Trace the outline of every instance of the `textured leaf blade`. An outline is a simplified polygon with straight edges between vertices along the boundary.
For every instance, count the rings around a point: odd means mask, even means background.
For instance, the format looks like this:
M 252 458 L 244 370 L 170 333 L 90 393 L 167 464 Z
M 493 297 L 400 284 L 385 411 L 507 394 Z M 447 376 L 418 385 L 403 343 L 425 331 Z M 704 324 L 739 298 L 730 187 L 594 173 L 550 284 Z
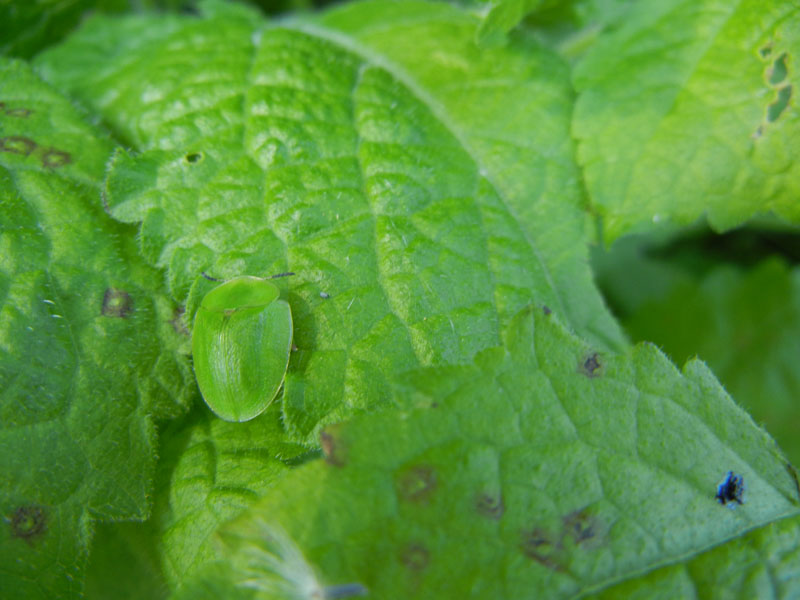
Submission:
M 168 597 L 168 588 L 164 579 L 152 538 L 146 525 L 139 523 L 109 523 L 99 525 L 94 533 L 89 560 L 86 571 L 85 590 L 85 597 L 90 600 L 100 600 L 104 598 L 114 598 L 120 600 L 138 600 L 145 598 L 152 600 L 162 600 Z
M 195 411 L 182 421 L 174 424 L 162 434 L 163 441 L 159 450 L 160 461 L 155 480 L 156 493 L 153 516 L 145 525 L 137 526 L 134 534 L 141 539 L 148 540 L 153 548 L 144 553 L 152 560 L 159 562 L 166 581 L 173 590 L 183 584 L 188 574 L 193 573 L 214 558 L 212 538 L 221 524 L 237 515 L 254 501 L 262 496 L 288 472 L 290 466 L 300 463 L 310 455 L 311 450 L 303 446 L 282 441 L 283 433 L 279 407 L 273 404 L 261 417 L 245 423 L 230 423 L 219 419 L 207 411 Z
M 83 567 L 91 537 L 92 519 L 144 519 L 154 460 L 152 414 L 165 418 L 180 411 L 188 399 L 189 370 L 172 352 L 182 343 L 168 322 L 174 317 L 172 305 L 159 293 L 162 278 L 138 259 L 134 246 L 123 239 L 132 232 L 104 215 L 99 203 L 99 185 L 113 144 L 84 120 L 68 100 L 37 79 L 23 62 L 3 60 L 0 64 L 0 91 L 5 109 L 0 117 L 0 237 L 4 249 L 0 261 L 0 391 L 0 510 L 6 520 L 0 534 L 4 596 L 32 598 L 75 597 L 80 594 Z
M 372 2 L 344 7 L 326 14 L 321 22 L 325 28 L 343 32 L 365 54 L 377 61 L 388 60 L 396 67 L 391 72 L 426 102 L 439 120 L 450 130 L 495 190 L 503 212 L 510 212 L 535 254 L 530 260 L 539 277 L 544 277 L 556 293 L 555 306 L 540 300 L 565 317 L 572 327 L 586 337 L 613 348 L 620 348 L 621 340 L 602 303 L 598 303 L 586 264 L 587 254 L 584 243 L 574 241 L 587 238 L 585 205 L 579 173 L 574 164 L 572 144 L 563 139 L 562 123 L 571 119 L 572 93 L 560 85 L 567 66 L 524 37 L 515 38 L 510 49 L 475 48 L 469 35 L 474 25 L 468 17 L 456 13 L 450 8 L 436 10 L 421 2 L 388 3 Z M 514 276 L 497 282 L 504 286 L 513 286 Z M 503 244 L 496 233 L 492 240 L 497 248 Z
M 70 0 L 59 2 L 51 0 L 36 0 L 28 3 L 3 2 L 0 8 L 0 54 L 29 58 L 46 46 L 55 43 L 69 33 L 71 29 L 77 25 L 84 14 L 92 10 L 113 12 L 125 8 L 126 0 Z
M 496 0 L 489 3 L 486 8 L 487 12 L 478 33 L 479 40 L 485 41 L 500 37 L 507 33 L 521 22 L 529 13 L 533 12 L 543 4 L 543 0 Z
M 800 592 L 800 577 L 797 566 L 800 559 L 800 519 L 793 517 L 757 530 L 692 559 L 673 566 L 664 567 L 637 579 L 619 585 L 589 597 L 605 600 L 620 598 L 636 600 L 641 599 L 664 599 L 680 597 L 700 597 L 712 600 L 741 597 L 764 598 L 795 598 Z
M 475 19 L 445 5 L 378 2 L 342 9 L 342 23 L 394 23 L 384 31 L 387 40 L 414 39 L 441 46 L 440 53 L 471 69 L 462 87 L 438 86 L 437 71 L 449 84 L 464 79 L 461 67 L 448 70 L 427 65 L 432 47 L 373 47 L 370 29 L 347 31 L 334 14 L 321 24 L 273 27 L 238 18 L 174 20 L 145 32 L 146 43 L 132 42 L 123 60 L 110 45 L 117 35 L 126 38 L 143 29 L 142 20 L 97 22 L 39 63 L 46 75 L 93 104 L 121 134 L 145 151 L 141 156 L 117 153 L 107 184 L 107 203 L 117 219 L 141 222 L 141 251 L 151 262 L 169 267 L 173 292 L 180 301 L 189 289 L 189 315 L 207 283 L 197 278 L 201 270 L 223 278 L 244 274 L 266 275 L 289 270 L 298 274 L 283 283 L 294 315 L 296 345 L 285 384 L 284 411 L 288 428 L 298 438 L 311 439 L 320 425 L 384 404 L 394 373 L 419 365 L 457 363 L 498 342 L 499 330 L 514 313 L 533 299 L 564 315 L 577 329 L 611 347 L 621 343 L 619 333 L 600 303 L 586 267 L 580 189 L 567 131 L 569 92 L 566 69 L 555 57 L 527 42 L 519 47 L 536 67 L 504 48 L 485 57 L 474 50 Z M 517 131 L 536 119 L 532 106 L 547 125 L 535 140 Z M 499 77 L 502 93 L 481 90 L 488 78 Z M 471 80 L 475 97 L 464 104 Z
M 727 396 L 700 362 L 689 363 L 680 374 L 653 346 L 637 346 L 630 355 L 595 355 L 548 315 L 522 315 L 509 332 L 508 350 L 486 351 L 473 366 L 431 370 L 411 379 L 402 394 L 416 409 L 362 417 L 324 432 L 326 459 L 295 470 L 279 482 L 274 490 L 229 528 L 230 535 L 259 546 L 257 530 L 265 524 L 285 530 L 325 585 L 359 582 L 380 598 L 432 597 L 531 598 L 531 589 L 552 598 L 568 597 L 636 577 L 655 567 L 684 559 L 785 516 L 798 514 L 800 499 L 796 480 L 770 438 Z M 718 482 L 728 469 L 743 475 L 750 489 L 746 503 L 732 510 L 715 501 Z M 587 371 L 587 353 L 597 366 Z
M 658 245 L 644 238 L 615 247 L 599 263 L 598 280 L 617 308 L 622 322 L 634 341 L 647 340 L 656 344 L 678 364 L 695 356 L 707 362 L 726 388 L 776 439 L 794 464 L 800 464 L 800 442 L 796 434 L 800 425 L 800 383 L 796 366 L 800 320 L 800 281 L 797 269 L 790 269 L 776 258 L 764 260 L 748 269 L 714 261 L 698 275 L 663 249 L 660 256 L 648 256 L 647 247 L 656 252 Z M 748 256 L 755 254 L 752 243 L 745 246 Z
M 366 4 L 360 12 L 348 13 L 349 8 L 315 24 L 299 23 L 286 28 L 265 29 L 252 41 L 253 24 L 220 19 L 206 24 L 177 19 L 164 25 L 138 22 L 145 41 L 124 42 L 125 51 L 115 52 L 119 31 L 96 20 L 91 38 L 82 42 L 96 46 L 85 54 L 75 53 L 59 64 L 59 77 L 101 110 L 106 121 L 145 155 L 116 155 L 115 177 L 109 180 L 107 202 L 119 219 L 134 221 L 143 220 L 141 249 L 150 261 L 170 267 L 169 279 L 175 296 L 183 300 L 189 294 L 189 305 L 203 294 L 196 273 L 211 267 L 220 276 L 239 275 L 243 269 L 262 276 L 297 265 L 304 267 L 304 279 L 285 282 L 294 308 L 305 309 L 306 347 L 295 357 L 304 379 L 297 379 L 288 414 L 297 434 L 312 431 L 320 422 L 348 417 L 354 411 L 374 408 L 359 385 L 379 383 L 377 396 L 387 397 L 391 378 L 399 371 L 423 364 L 461 363 L 475 351 L 502 340 L 499 333 L 519 307 L 532 301 L 546 303 L 576 330 L 598 343 L 594 351 L 586 347 L 553 370 L 596 382 L 595 369 L 610 369 L 602 353 L 618 339 L 603 324 L 607 320 L 589 286 L 585 267 L 576 267 L 582 254 L 583 233 L 580 212 L 580 188 L 571 163 L 569 144 L 549 134 L 528 147 L 513 135 L 530 136 L 531 122 L 515 118 L 568 114 L 569 95 L 561 85 L 548 86 L 537 80 L 545 89 L 529 89 L 514 80 L 501 84 L 485 74 L 503 75 L 512 58 L 500 51 L 488 56 L 487 63 L 504 65 L 498 73 L 485 66 L 471 72 L 476 57 L 470 55 L 471 46 L 459 46 L 458 40 L 472 39 L 475 23 L 471 20 L 458 21 L 449 7 L 429 8 L 420 16 L 418 3 Z M 526 566 L 552 577 L 554 588 L 572 594 L 577 585 L 558 571 L 566 565 L 583 578 L 578 584 L 602 585 L 616 577 L 614 569 L 630 567 L 602 563 L 607 554 L 580 555 L 587 543 L 585 527 L 589 519 L 611 509 L 603 503 L 595 514 L 570 506 L 567 492 L 541 511 L 545 523 L 524 523 L 528 534 L 523 545 L 522 519 L 511 522 L 500 541 L 512 554 L 512 565 L 507 568 L 492 536 L 479 527 L 477 489 L 483 514 L 496 515 L 500 505 L 493 501 L 503 474 L 494 461 L 492 444 L 500 433 L 486 430 L 492 420 L 486 412 L 485 399 L 497 397 L 498 379 L 502 390 L 546 389 L 546 377 L 523 376 L 503 368 L 503 352 L 484 353 L 475 369 L 440 370 L 417 384 L 422 388 L 409 392 L 423 408 L 449 396 L 460 396 L 465 377 L 485 393 L 462 410 L 458 403 L 458 420 L 438 417 L 429 422 L 412 411 L 413 424 L 399 428 L 413 447 L 404 447 L 386 420 L 359 419 L 352 427 L 367 431 L 376 422 L 388 436 L 383 440 L 363 435 L 363 451 L 356 444 L 348 454 L 337 453 L 338 433 L 331 429 L 323 439 L 333 465 L 305 468 L 308 478 L 295 490 L 286 482 L 272 502 L 285 504 L 274 518 L 289 529 L 304 552 L 308 551 L 313 565 L 327 584 L 379 578 L 375 573 L 365 577 L 347 562 L 378 556 L 387 561 L 387 586 L 396 580 L 413 593 L 413 580 L 443 582 L 444 588 L 475 583 L 472 593 L 497 592 L 496 584 L 512 572 L 511 585 L 523 581 L 515 596 L 522 596 L 532 588 Z M 185 454 L 179 440 L 167 455 L 181 464 L 165 470 L 158 489 L 168 494 L 168 502 L 161 498 L 156 520 L 158 538 L 164 533 L 163 558 L 171 584 L 177 585 L 211 558 L 206 542 L 222 521 L 245 507 L 282 476 L 280 467 L 260 482 L 250 478 L 262 472 L 257 467 L 237 469 L 238 451 L 230 452 L 227 477 L 216 480 L 216 451 L 226 445 L 217 441 L 217 434 L 202 436 L 203 424 L 190 430 L 198 439 Z M 692 536 L 665 536 L 666 559 L 643 542 L 645 564 L 653 565 L 689 549 L 691 553 L 774 517 L 782 496 L 791 497 L 785 471 L 773 468 L 780 461 L 767 451 L 769 468 L 752 467 L 744 474 L 757 498 L 776 501 L 776 505 L 754 505 L 752 496 L 745 507 L 724 513 L 722 529 L 705 538 L 706 528 Z M 373 493 L 375 464 L 360 463 L 360 456 L 383 457 L 387 446 L 416 457 L 419 451 L 430 464 L 448 476 L 436 485 L 475 499 L 469 510 L 445 511 L 441 503 L 426 494 L 430 483 L 429 470 L 398 469 Z M 512 482 L 533 475 L 549 482 L 565 474 L 563 485 L 582 492 L 596 491 L 595 479 L 586 479 L 589 451 L 568 439 L 565 448 L 580 460 L 573 465 L 558 457 L 553 464 L 535 463 L 538 448 L 509 455 L 509 463 L 522 465 L 511 477 Z M 372 518 L 368 507 L 377 506 L 376 515 L 398 495 L 398 487 L 405 490 L 406 502 L 429 502 L 407 520 L 413 525 L 406 532 L 404 523 L 392 525 L 381 541 L 352 524 L 358 516 Z M 559 387 L 558 395 L 571 398 L 584 434 L 594 443 L 611 443 L 603 438 L 603 425 L 630 424 L 624 411 L 582 411 L 578 396 Z M 647 519 L 652 503 L 648 490 L 667 488 L 674 480 L 653 476 L 629 497 L 620 491 L 617 497 L 635 506 L 630 514 Z M 459 556 L 476 538 L 489 540 L 467 559 L 464 581 L 449 582 L 436 559 L 439 555 Z M 704 483 L 678 485 L 678 499 L 684 501 L 702 488 L 702 502 L 726 512 L 712 500 L 721 473 L 712 476 L 693 471 L 689 474 Z M 411 218 L 392 203 L 393 193 L 365 194 L 371 202 L 363 203 L 361 187 L 380 190 L 403 188 L 402 200 L 424 204 L 426 194 L 434 194 L 439 206 L 412 207 Z M 525 55 L 524 65 L 536 58 L 535 74 L 564 73 L 563 66 L 518 41 L 511 49 Z M 476 239 L 488 240 L 484 254 L 470 254 L 475 249 L 454 244 L 449 238 L 426 245 L 433 232 L 446 230 L 454 237 L 476 231 Z M 669 430 L 670 438 L 651 422 L 645 455 L 650 458 L 681 436 Z M 661 386 L 653 396 L 681 396 L 673 382 L 677 374 L 660 358 L 651 362 L 662 368 L 665 382 L 648 372 Z M 496 302 L 495 321 L 485 319 L 486 313 L 467 314 L 456 301 L 464 295 L 478 304 Z M 741 442 L 741 429 L 731 434 L 716 429 L 716 435 L 746 446 L 768 448 L 770 443 L 755 434 Z M 459 535 L 476 531 L 475 535 L 453 536 L 452 541 L 425 538 L 442 523 L 459 525 Z M 357 286 L 374 289 L 375 275 L 392 278 L 389 299 L 363 293 Z M 534 500 L 527 503 L 526 489 L 516 490 L 516 502 L 502 509 L 504 515 L 520 514 L 520 508 L 543 508 Z M 313 63 L 307 73 L 285 73 L 280 70 L 321 56 L 330 57 L 335 69 Z M 528 158 L 540 146 L 559 148 L 558 159 L 539 163 Z M 263 442 L 262 433 L 254 433 L 259 464 L 269 462 L 275 450 Z M 336 482 L 336 462 L 342 468 L 365 466 L 347 485 Z M 338 230 L 338 235 L 324 236 L 326 224 L 341 220 L 343 214 L 350 217 L 349 229 Z M 174 82 L 148 88 L 154 63 Z M 377 206 L 384 218 L 381 230 L 357 221 L 371 213 Z M 213 213 L 214 205 L 208 200 L 216 194 L 233 208 L 233 216 Z M 680 422 L 680 410 L 667 402 L 660 422 Z M 247 83 L 250 72 L 264 78 L 260 85 L 237 87 L 236 77 L 243 72 Z M 344 390 L 357 406 L 343 409 L 335 404 L 336 390 Z M 710 389 L 709 397 L 721 398 L 710 377 L 700 369 L 696 378 Z M 424 264 L 428 270 L 406 282 L 407 263 Z M 356 244 L 342 248 L 342 240 L 353 232 L 362 236 L 368 251 Z M 232 33 L 241 37 L 228 57 L 218 51 Z M 512 138 L 505 148 L 492 126 L 481 129 L 474 123 L 490 123 Z M 350 322 L 346 313 L 362 299 L 372 312 L 363 310 Z M 612 488 L 619 489 L 630 483 L 609 467 Z M 523 96 L 510 103 L 492 99 L 520 88 Z M 235 75 L 231 80 L 202 81 L 214 70 Z M 463 420 L 478 439 L 460 440 L 451 432 L 461 433 Z M 387 180 L 387 172 L 399 165 L 409 180 Z M 372 252 L 376 233 L 389 237 L 380 254 Z M 341 104 L 325 96 L 331 89 L 351 102 L 343 112 Z M 539 258 L 533 250 L 546 232 L 552 237 Z M 262 190 L 268 188 L 274 213 L 264 213 Z M 507 430 L 514 433 L 519 415 L 504 413 Z M 162 196 L 174 198 L 181 209 L 171 216 Z M 543 415 L 564 429 L 564 417 L 554 410 Z M 532 109 L 542 97 L 553 98 L 541 115 Z M 416 330 L 403 323 L 409 314 L 423 317 Z M 720 403 L 712 404 L 701 420 L 712 423 Z M 710 457 L 728 463 L 737 458 L 724 450 Z M 200 68 L 186 56 L 207 58 L 208 71 Z M 706 455 L 706 448 L 698 443 L 689 448 L 694 456 Z M 422 548 L 401 537 L 405 534 L 419 534 Z M 503 127 L 483 117 L 511 116 Z M 458 339 L 456 332 L 477 331 L 476 339 Z M 541 119 L 543 130 L 567 119 Z M 557 273 L 553 283 L 541 284 L 543 272 Z M 470 262 L 490 262 L 490 268 L 468 269 Z M 528 427 L 542 414 L 523 413 Z M 619 454 L 629 449 L 630 437 L 619 441 Z M 656 411 L 657 401 L 647 397 L 650 418 Z M 318 546 L 318 531 L 328 529 L 323 547 Z M 352 560 L 342 553 L 342 538 L 348 550 L 355 547 Z M 329 373 L 357 373 L 360 377 L 329 377 Z M 636 373 L 630 370 L 622 380 L 622 390 Z M 363 149 L 352 153 L 354 132 Z M 475 566 L 481 566 L 492 581 L 483 580 Z M 425 56 L 422 67 L 414 65 L 413 56 Z M 448 475 L 453 471 L 466 476 L 454 482 Z M 301 507 L 300 515 L 288 511 L 291 503 Z M 587 389 L 581 400 L 598 400 Z M 411 230 L 421 234 L 407 247 Z M 702 429 L 695 438 L 704 442 L 709 436 Z M 200 225 L 192 216 L 207 210 Z M 542 217 L 556 214 L 569 216 L 549 221 Z M 338 499 L 327 502 L 329 485 Z M 480 82 L 473 91 L 464 83 L 473 80 Z M 551 202 L 525 202 L 531 198 L 549 198 Z M 242 172 L 245 180 L 257 181 L 257 185 L 241 185 Z M 748 525 L 741 526 L 743 515 L 753 515 Z M 350 212 L 335 211 L 344 200 Z M 697 383 L 690 398 L 702 397 Z M 782 493 L 762 484 L 772 480 Z M 41 63 L 54 78 L 48 59 Z M 622 548 L 622 556 L 629 558 L 634 551 Z M 368 555 L 359 544 L 363 540 L 363 547 L 379 551 Z M 571 281 L 569 292 L 557 282 Z M 519 269 L 520 257 L 532 264 Z M 479 88 L 504 90 L 479 94 Z M 672 455 L 666 454 L 652 462 L 667 461 Z M 359 268 L 348 265 L 357 258 L 361 260 Z M 469 202 L 457 202 L 466 191 Z M 536 440 L 539 428 L 526 437 Z M 504 429 L 500 444 L 509 442 Z M 700 520 L 701 509 L 689 516 Z M 431 257 L 448 259 L 437 265 Z M 375 327 L 357 330 L 364 322 Z M 377 535 L 388 530 L 379 523 Z M 486 113 L 469 111 L 484 106 Z M 325 397 L 332 387 L 334 400 Z M 80 84 L 70 78 L 78 72 Z M 712 450 L 721 450 L 712 438 Z M 439 37 L 441 46 L 428 41 Z M 434 55 L 430 69 L 423 68 Z M 212 89 L 199 93 L 210 82 Z M 351 526 L 358 533 L 350 539 Z M 540 529 L 551 537 L 539 537 Z M 306 492 L 298 501 L 293 495 Z M 252 114 L 240 107 L 253 107 Z M 288 91 L 280 85 L 291 82 Z M 275 137 L 258 137 L 265 132 Z M 383 38 L 381 28 L 390 32 Z M 610 400 L 611 409 L 620 409 Z M 448 46 L 450 35 L 456 42 Z M 553 552 L 541 551 L 549 545 Z M 266 227 L 272 235 L 263 236 Z M 388 597 L 397 590 L 387 590 Z
M 793 98 L 798 88 L 797 71 L 780 67 L 800 52 L 800 32 L 797 27 L 799 5 L 795 2 L 730 2 L 711 0 L 691 4 L 677 0 L 638 2 L 621 28 L 602 36 L 577 67 L 574 78 L 579 94 L 573 125 L 591 199 L 602 215 L 609 241 L 633 228 L 645 228 L 652 222 L 669 219 L 685 225 L 705 213 L 716 230 L 728 229 L 758 213 L 770 211 L 797 222 L 798 171 L 795 159 L 800 133 L 800 122 Z
M 697 556 L 632 578 L 598 592 L 587 594 L 583 597 L 610 600 L 615 598 L 634 599 L 670 599 L 678 597 L 701 597 L 713 600 L 732 597 L 791 598 L 796 597 L 800 584 L 797 572 L 799 523 L 796 516 L 764 527 Z M 197 600 L 209 600 L 251 598 L 256 592 L 253 588 L 253 576 L 265 587 L 267 569 L 264 565 L 263 553 L 276 557 L 274 544 L 266 544 L 263 537 L 274 537 L 275 532 L 262 522 L 257 522 L 261 528 L 258 536 L 249 531 L 243 535 L 235 531 L 224 536 L 226 550 L 233 553 L 234 563 L 238 563 L 239 571 L 223 563 L 217 563 L 206 570 L 202 576 L 196 577 L 179 593 L 173 596 L 176 600 L 186 598 Z M 248 587 L 232 587 L 231 582 L 238 580 L 244 574 L 249 575 Z M 306 589 L 317 590 L 324 589 L 316 577 Z M 283 598 L 297 592 L 297 587 L 290 590 Z M 298 570 L 309 569 L 307 564 Z

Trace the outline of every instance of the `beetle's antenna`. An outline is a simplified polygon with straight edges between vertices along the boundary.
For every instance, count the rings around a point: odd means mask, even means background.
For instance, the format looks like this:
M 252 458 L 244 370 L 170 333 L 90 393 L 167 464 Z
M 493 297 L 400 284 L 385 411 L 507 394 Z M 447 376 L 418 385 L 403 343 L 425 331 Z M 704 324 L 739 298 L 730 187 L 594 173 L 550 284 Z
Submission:
M 216 278 L 210 276 L 206 273 L 205 272 L 201 272 L 201 274 L 206 280 L 217 282 L 222 281 L 222 279 Z
M 285 272 L 283 273 L 275 274 L 268 277 L 268 279 L 272 279 L 290 276 L 292 276 L 296 274 L 293 272 Z

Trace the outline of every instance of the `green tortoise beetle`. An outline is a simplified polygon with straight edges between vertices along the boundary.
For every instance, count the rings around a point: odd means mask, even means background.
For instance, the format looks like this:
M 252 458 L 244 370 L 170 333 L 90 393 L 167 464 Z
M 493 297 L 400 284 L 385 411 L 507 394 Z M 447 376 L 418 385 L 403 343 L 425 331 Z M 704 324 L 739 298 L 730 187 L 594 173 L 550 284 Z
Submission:
M 192 351 L 195 376 L 204 401 L 216 415 L 226 421 L 241 422 L 251 420 L 263 412 L 275 398 L 284 380 L 291 350 L 293 329 L 291 310 L 287 302 L 279 298 L 279 288 L 268 279 L 292 274 L 284 273 L 267 279 L 250 276 L 240 276 L 224 282 L 207 293 L 203 298 L 195 316 L 192 334 Z

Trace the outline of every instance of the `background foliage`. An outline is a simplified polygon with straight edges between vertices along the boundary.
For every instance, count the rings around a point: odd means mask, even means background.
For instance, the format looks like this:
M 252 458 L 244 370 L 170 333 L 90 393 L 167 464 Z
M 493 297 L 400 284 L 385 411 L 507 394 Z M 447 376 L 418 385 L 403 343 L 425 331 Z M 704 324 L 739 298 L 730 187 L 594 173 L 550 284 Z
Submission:
M 407 2 L 268 2 L 264 3 L 76 1 L 0 5 L 0 481 L 0 596 L 14 598 L 306 598 L 365 593 L 381 598 L 529 597 L 532 589 L 552 597 L 794 597 L 800 593 L 800 487 L 792 464 L 799 462 L 797 212 L 800 118 L 796 106 L 800 13 L 798 2 L 639 0 Z M 215 419 L 196 392 L 189 354 L 193 314 L 213 283 L 200 276 L 267 275 L 291 270 L 297 275 L 276 281 L 293 311 L 295 344 L 282 394 L 262 416 L 246 424 Z M 715 502 L 716 487 L 729 469 L 745 477 L 745 504 L 731 508 Z

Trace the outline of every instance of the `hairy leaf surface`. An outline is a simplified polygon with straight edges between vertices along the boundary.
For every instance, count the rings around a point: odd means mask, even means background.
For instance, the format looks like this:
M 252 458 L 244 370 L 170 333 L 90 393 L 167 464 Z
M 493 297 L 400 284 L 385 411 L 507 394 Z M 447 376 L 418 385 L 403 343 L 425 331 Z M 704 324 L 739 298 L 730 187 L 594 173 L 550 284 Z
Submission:
M 800 512 L 800 496 L 795 475 L 768 436 L 728 397 L 704 365 L 694 360 L 679 373 L 653 345 L 639 345 L 624 355 L 597 353 L 564 330 L 553 316 L 536 309 L 512 322 L 504 348 L 482 352 L 474 366 L 427 370 L 408 377 L 400 394 L 412 409 L 362 417 L 322 432 L 324 459 L 295 470 L 279 481 L 274 490 L 227 530 L 228 549 L 221 554 L 265 587 L 284 581 L 305 581 L 312 572 L 321 586 L 358 582 L 378 598 L 526 598 L 541 595 L 551 598 L 571 597 L 633 578 L 662 565 L 683 561 L 758 527 Z M 729 469 L 742 476 L 748 486 L 745 504 L 731 508 L 716 501 L 717 485 Z M 760 539 L 789 554 L 780 528 Z M 254 561 L 253 547 L 277 557 L 277 564 Z
M 188 399 L 189 368 L 173 352 L 183 342 L 172 328 L 176 317 L 172 304 L 161 294 L 162 275 L 139 260 L 129 227 L 119 225 L 102 212 L 99 186 L 113 143 L 95 127 L 88 125 L 67 99 L 36 78 L 22 61 L 0 61 L 0 355 L 0 513 L 5 518 L 0 533 L 0 573 L 2 596 L 12 598 L 65 598 L 79 594 L 93 520 L 144 519 L 149 511 L 147 501 L 154 464 L 154 418 L 165 418 L 182 411 Z
M 608 242 L 628 231 L 669 219 L 686 225 L 705 213 L 716 230 L 729 229 L 758 213 L 772 211 L 796 223 L 800 217 L 796 199 L 800 191 L 797 149 L 800 145 L 800 114 L 795 107 L 799 81 L 796 64 L 800 49 L 800 5 L 797 1 L 657 0 L 636 2 L 623 26 L 603 34 L 578 65 L 573 78 L 579 94 L 572 128 L 579 141 L 579 156 L 592 202 L 603 217 Z
M 568 66 L 520 29 L 499 46 L 478 44 L 480 18 L 444 3 L 375 1 L 349 4 L 323 15 L 266 22 L 247 7 L 205 2 L 200 15 L 94 18 L 65 43 L 34 62 L 46 79 L 80 100 L 127 148 L 115 151 L 102 192 L 106 210 L 117 220 L 137 226 L 136 249 L 150 265 L 165 268 L 171 295 L 184 308 L 187 327 L 212 278 L 295 272 L 276 281 L 294 316 L 294 344 L 281 403 L 247 424 L 223 423 L 201 408 L 163 433 L 152 520 L 144 525 L 107 530 L 99 546 L 131 558 L 128 580 L 142 575 L 142 589 L 183 598 L 254 597 L 254 587 L 231 590 L 229 581 L 248 582 L 279 598 L 318 598 L 366 588 L 376 598 L 524 598 L 543 589 L 548 597 L 570 597 L 632 584 L 640 594 L 649 580 L 707 559 L 709 582 L 753 561 L 739 541 L 774 550 L 761 564 L 791 578 L 791 541 L 800 504 L 796 475 L 773 442 L 727 395 L 701 362 L 689 362 L 680 373 L 652 344 L 629 348 L 599 298 L 586 265 L 589 215 L 570 131 L 574 100 Z M 707 0 L 698 4 L 644 2 L 628 23 L 604 33 L 573 78 L 583 93 L 574 127 L 581 140 L 589 193 L 615 236 L 640 222 L 641 215 L 614 222 L 615 182 L 637 181 L 641 194 L 670 188 L 679 197 L 661 198 L 676 221 L 728 193 L 733 215 L 783 208 L 794 189 L 791 152 L 796 126 L 792 104 L 773 109 L 766 97 L 794 87 L 791 54 L 794 3 L 768 6 L 760 21 L 751 2 L 723 5 Z M 695 133 L 710 123 L 737 139 L 739 125 L 755 113 L 763 143 L 747 160 L 717 159 L 714 135 L 694 190 L 682 179 L 696 166 L 685 146 L 666 144 L 668 186 L 651 177 L 647 143 L 624 145 L 626 133 L 648 139 L 632 120 L 658 133 L 671 113 L 664 99 L 675 98 L 677 131 Z M 717 503 L 718 486 L 729 470 L 745 478 L 745 504 Z M 704 91 L 728 106 L 744 82 L 746 100 L 696 117 L 693 92 Z M 713 57 L 738 57 L 749 43 L 759 69 L 714 70 Z M 668 74 L 663 98 L 644 78 L 634 90 L 623 74 Z M 655 43 L 654 60 L 614 62 L 637 44 Z M 95 563 L 91 589 L 101 596 L 116 583 L 98 576 L 103 560 Z M 125 251 L 134 254 L 131 226 L 117 226 Z M 675 23 L 690 25 L 691 40 L 671 40 Z M 222 551 L 211 544 L 228 519 L 246 514 L 222 535 Z M 616 93 L 640 94 L 641 105 L 621 105 Z M 637 198 L 647 220 L 663 213 Z M 766 91 L 752 107 L 752 87 Z M 608 174 L 597 165 L 633 170 Z M 728 561 L 703 558 L 723 551 Z
M 800 562 L 800 517 L 791 517 L 755 531 L 696 557 L 661 569 L 588 597 L 603 600 L 623 599 L 628 600 L 666 600 L 674 598 L 707 598 L 711 600 L 734 598 L 794 598 L 800 594 L 800 573 L 797 567 Z
M 612 251 L 601 263 L 598 280 L 618 308 L 620 318 L 632 339 L 652 341 L 679 364 L 695 356 L 707 362 L 727 390 L 773 435 L 795 465 L 800 464 L 800 375 L 796 366 L 800 350 L 800 272 L 776 259 L 764 260 L 750 269 L 717 263 L 701 274 L 695 274 L 676 260 L 646 256 L 644 240 L 626 245 Z
M 82 32 L 38 62 L 45 75 L 98 109 L 112 128 L 142 153 L 117 152 L 105 188 L 110 213 L 126 222 L 141 221 L 140 250 L 153 264 L 167 267 L 175 299 L 188 302 L 189 316 L 209 283 L 199 277 L 202 270 L 221 278 L 293 271 L 296 275 L 283 281 L 294 318 L 294 344 L 283 397 L 285 424 L 296 439 L 312 441 L 319 426 L 386 404 L 393 374 L 422 365 L 456 364 L 499 342 L 499 332 L 515 312 L 532 301 L 547 305 L 577 330 L 606 347 L 619 347 L 622 338 L 601 303 L 587 271 L 582 197 L 568 132 L 570 92 L 566 67 L 557 58 L 528 41 L 483 53 L 474 42 L 477 18 L 440 4 L 376 2 L 347 6 L 318 21 L 266 25 L 237 13 L 210 18 L 94 20 Z
M 160 449 L 161 460 L 156 477 L 157 494 L 153 518 L 142 528 L 154 540 L 165 578 L 173 588 L 181 584 L 187 575 L 213 558 L 212 537 L 220 526 L 262 496 L 295 465 L 316 454 L 312 449 L 282 441 L 283 430 L 279 408 L 274 404 L 262 416 L 245 423 L 232 423 L 220 420 L 207 411 L 195 412 L 182 422 L 177 423 L 164 433 L 165 440 Z

